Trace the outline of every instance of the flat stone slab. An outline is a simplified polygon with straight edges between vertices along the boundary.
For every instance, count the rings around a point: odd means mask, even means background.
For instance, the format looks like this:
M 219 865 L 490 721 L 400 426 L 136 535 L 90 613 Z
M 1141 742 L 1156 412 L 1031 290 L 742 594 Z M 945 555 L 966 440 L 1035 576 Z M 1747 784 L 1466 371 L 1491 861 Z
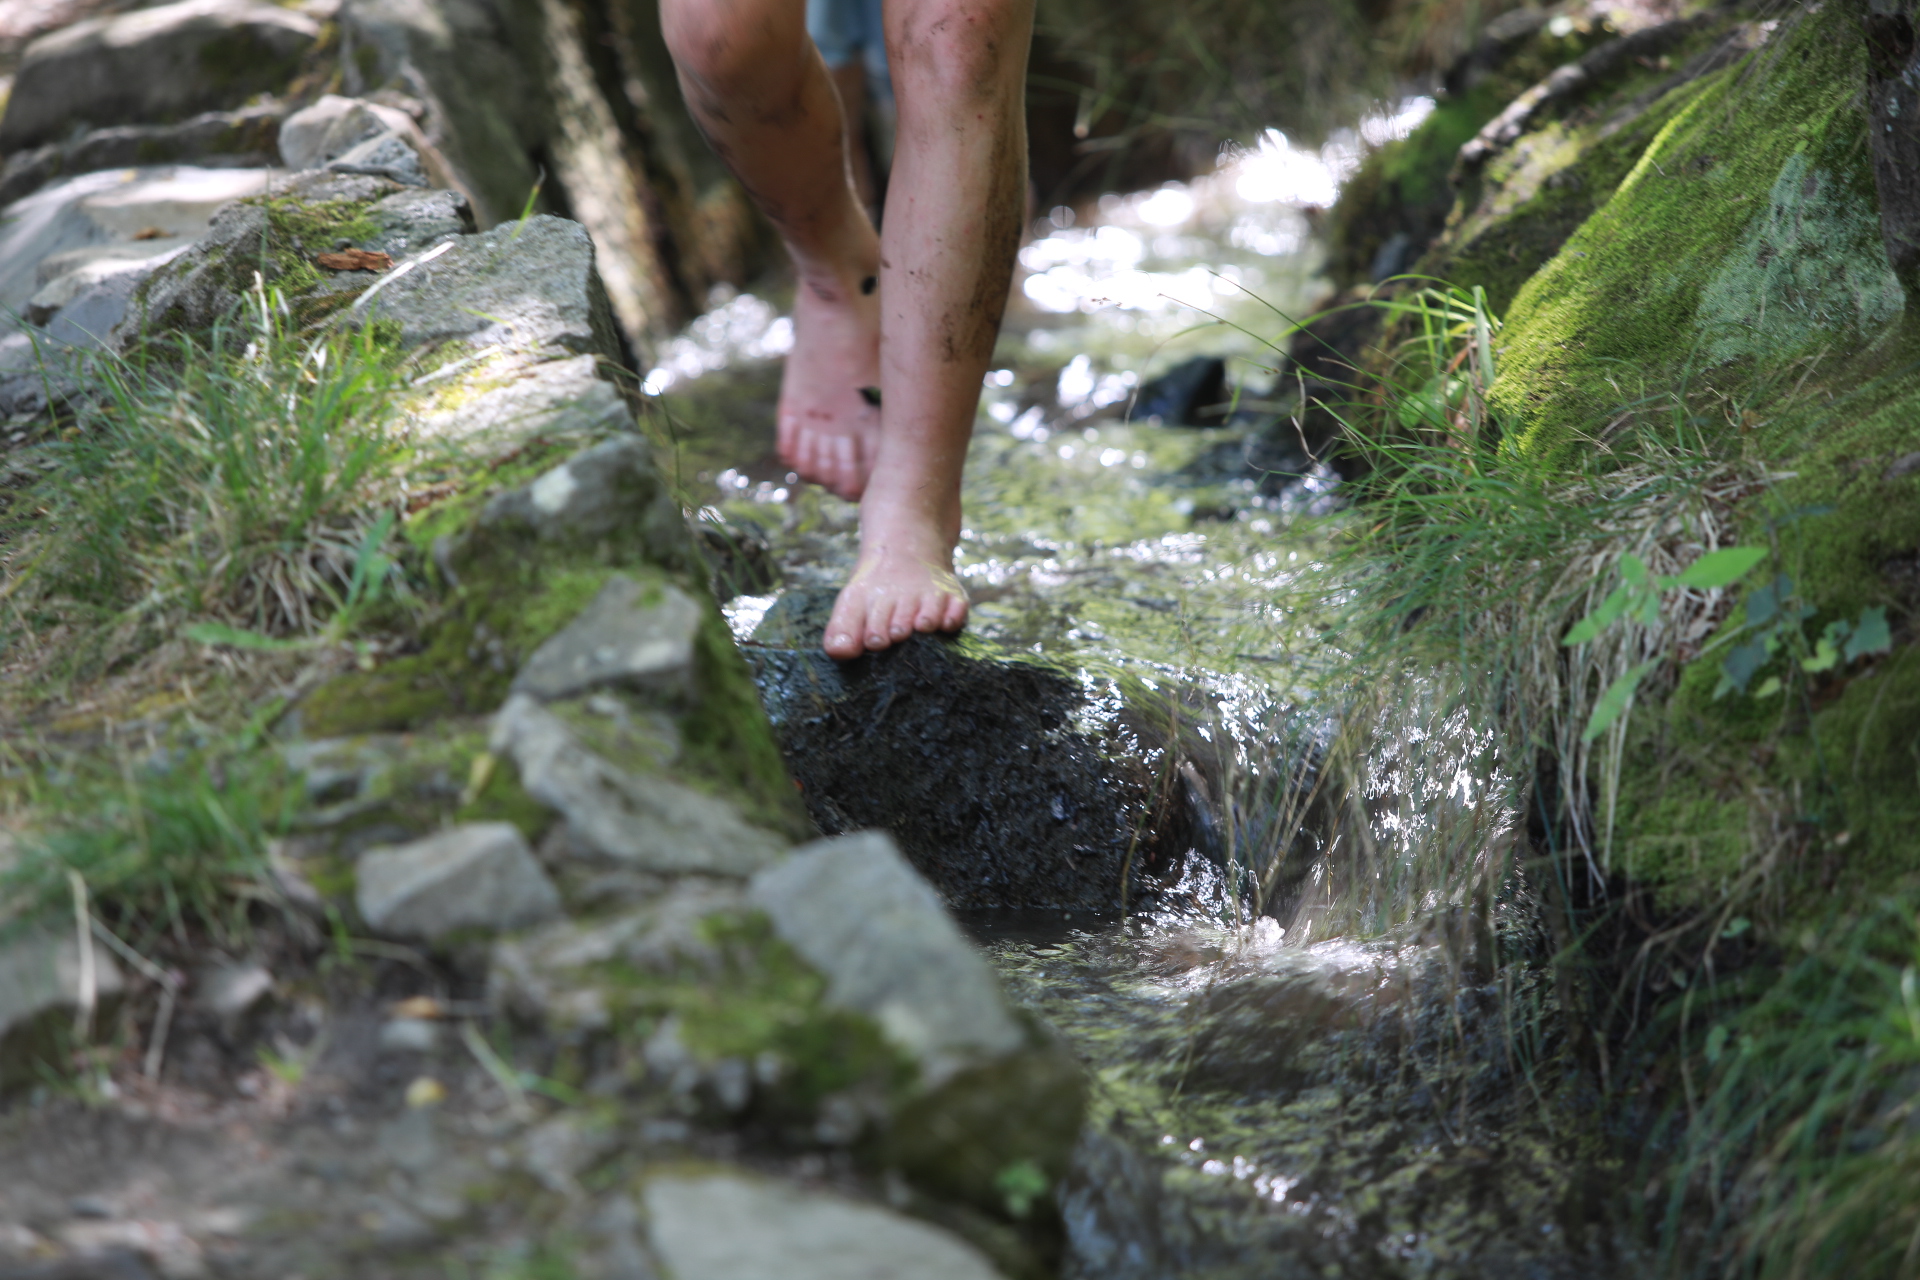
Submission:
M 364 320 L 386 319 L 399 324 L 402 344 L 409 347 L 459 340 L 477 348 L 496 347 L 525 351 L 558 349 L 577 354 L 590 352 L 620 364 L 621 352 L 605 291 L 596 268 L 592 242 L 581 224 L 542 214 L 461 239 L 431 259 L 399 264 L 363 309 L 357 305 L 353 315 Z
M 525 791 L 566 818 L 576 843 L 612 862 L 648 871 L 745 877 L 780 857 L 785 849 L 779 838 L 746 822 L 731 804 L 666 778 L 626 772 L 580 745 L 564 721 L 527 694 L 512 694 L 495 719 L 490 749 L 513 758 Z
M 104 126 L 176 119 L 199 112 L 239 107 L 258 93 L 282 89 L 319 33 L 319 25 L 312 17 L 260 0 L 186 0 L 173 4 L 79 22 L 36 39 L 27 47 L 0 128 L 0 152 L 51 142 L 79 125 Z
M 544 923 L 560 914 L 560 897 L 518 829 L 505 822 L 465 824 L 400 846 L 376 848 L 365 853 L 358 862 L 356 898 L 361 915 L 372 928 L 386 935 L 436 941 L 462 929 L 505 931 Z
M 972 1246 L 935 1227 L 878 1206 L 743 1175 L 722 1173 L 699 1176 L 657 1175 L 644 1185 L 651 1247 L 673 1280 L 999 1280 L 1000 1273 Z
M 608 686 L 624 686 L 686 696 L 693 691 L 695 643 L 704 613 L 698 603 L 672 583 L 647 588 L 623 574 L 614 574 L 580 616 L 533 651 L 514 680 L 512 690 L 549 701 Z
M 271 175 L 270 171 L 204 168 L 195 166 L 161 166 L 86 174 L 44 188 L 0 211 L 0 311 L 24 312 L 32 295 L 43 286 L 40 265 L 57 254 L 111 244 L 142 245 L 133 237 L 156 231 L 169 238 L 190 238 L 205 234 L 217 209 L 234 200 L 266 191 Z
M 1007 1006 L 1002 990 L 986 960 L 963 935 L 932 886 L 916 872 L 885 833 L 869 832 L 819 841 L 797 848 L 788 858 L 753 875 L 748 899 L 769 916 L 778 935 L 828 980 L 828 1000 L 873 1019 L 893 1043 L 920 1064 L 923 1083 L 933 1089 L 966 1067 L 1017 1052 L 1025 1046 L 1026 1034 Z

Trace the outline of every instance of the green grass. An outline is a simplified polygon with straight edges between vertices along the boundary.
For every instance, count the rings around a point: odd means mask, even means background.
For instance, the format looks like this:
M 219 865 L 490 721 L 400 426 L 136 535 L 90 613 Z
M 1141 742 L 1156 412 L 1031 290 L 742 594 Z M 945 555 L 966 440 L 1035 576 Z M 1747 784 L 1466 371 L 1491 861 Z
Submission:
M 227 947 L 247 937 L 253 904 L 277 900 L 266 873 L 266 842 L 283 831 L 299 794 L 272 753 L 229 748 L 158 751 L 136 757 L 55 759 L 31 777 L 20 797 L 36 816 L 36 832 L 19 840 L 17 859 L 0 877 L 0 898 L 10 909 L 37 908 L 56 913 L 68 899 L 73 873 L 85 881 L 96 916 L 139 951 L 165 935 L 185 947 L 189 937 L 209 937 Z
M 394 405 L 402 385 L 398 359 L 369 332 L 297 336 L 279 294 L 257 287 L 244 312 L 216 325 L 203 342 L 180 336 L 154 340 L 128 359 L 99 356 L 83 374 L 89 389 L 37 453 L 42 475 L 10 499 L 0 522 L 6 541 L 4 593 L 11 651 L 33 650 L 37 637 L 83 638 L 71 660 L 108 665 L 178 633 L 191 620 L 218 622 L 274 637 L 305 636 L 380 583 L 366 582 L 370 532 L 390 524 L 400 496 L 396 477 L 409 452 Z

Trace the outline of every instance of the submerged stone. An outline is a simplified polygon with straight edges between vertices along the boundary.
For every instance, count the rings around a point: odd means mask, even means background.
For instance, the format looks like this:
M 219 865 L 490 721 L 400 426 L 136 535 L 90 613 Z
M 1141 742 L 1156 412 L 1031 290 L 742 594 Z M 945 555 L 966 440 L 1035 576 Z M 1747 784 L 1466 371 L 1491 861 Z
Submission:
M 543 923 L 560 913 L 559 896 L 518 829 L 505 822 L 467 824 L 400 846 L 371 850 L 362 856 L 357 867 L 357 906 L 370 927 L 388 935 L 438 941 L 462 929 L 507 930 Z
M 703 615 L 699 604 L 671 583 L 649 590 L 625 574 L 614 574 L 589 606 L 574 621 L 535 650 L 517 675 L 512 690 L 546 700 L 567 697 L 609 685 L 634 687 L 683 696 L 693 692 L 695 643 Z

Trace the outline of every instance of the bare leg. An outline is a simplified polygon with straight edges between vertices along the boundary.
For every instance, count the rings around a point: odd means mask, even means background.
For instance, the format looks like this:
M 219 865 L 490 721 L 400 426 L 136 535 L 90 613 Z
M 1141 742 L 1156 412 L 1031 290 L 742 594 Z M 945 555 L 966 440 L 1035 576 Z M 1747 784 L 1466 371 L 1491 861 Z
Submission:
M 878 213 L 877 190 L 874 168 L 865 132 L 867 104 L 867 73 L 863 62 L 856 60 L 843 66 L 829 69 L 841 102 L 850 174 L 862 208 L 872 217 Z
M 795 0 L 662 0 L 662 24 L 689 106 L 712 144 L 778 228 L 796 265 L 795 343 L 785 365 L 777 424 L 780 455 L 794 470 L 850 499 L 860 498 L 875 460 L 879 430 L 879 243 L 849 177 L 840 106 L 832 81 L 804 27 L 804 6 Z
M 884 648 L 916 632 L 949 631 L 964 626 L 968 602 L 951 566 L 961 524 L 960 478 L 982 384 L 1004 309 L 1020 235 L 1026 161 L 1023 95 L 1032 18 L 1032 0 L 889 0 L 885 25 L 900 120 L 881 248 L 881 371 L 883 430 L 862 505 L 860 561 L 828 624 L 825 648 L 837 658 Z

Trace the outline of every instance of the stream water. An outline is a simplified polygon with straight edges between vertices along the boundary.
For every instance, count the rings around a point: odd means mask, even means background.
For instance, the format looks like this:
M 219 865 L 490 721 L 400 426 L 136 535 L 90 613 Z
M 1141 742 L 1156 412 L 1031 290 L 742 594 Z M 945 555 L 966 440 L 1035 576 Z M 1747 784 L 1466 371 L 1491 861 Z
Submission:
M 966 661 L 1044 666 L 1067 712 L 1049 736 L 1081 734 L 1118 772 L 1080 798 L 1050 802 L 1058 823 L 1076 803 L 1115 806 L 1131 903 L 999 900 L 997 910 L 965 912 L 1015 997 L 1065 1035 L 1093 1078 L 1092 1114 L 1064 1200 L 1069 1275 L 1081 1277 L 1600 1276 L 1633 1269 L 1624 1235 L 1595 1212 L 1607 1182 L 1596 1113 L 1563 1061 L 1558 1014 L 1529 904 L 1490 888 L 1477 900 L 1443 868 L 1487 866 L 1515 826 L 1482 759 L 1488 745 L 1415 680 L 1386 701 L 1336 684 L 1316 585 L 1328 528 L 1342 517 L 1339 476 L 1308 455 L 1272 340 L 1321 293 L 1309 205 L 1326 205 L 1361 144 L 1406 131 L 1431 104 L 1417 101 L 1313 152 L 1273 134 L 1195 182 L 1102 201 L 1090 224 L 1061 209 L 1038 221 L 987 387 L 969 460 L 958 570 L 974 598 Z M 729 621 L 756 659 L 776 722 L 795 717 L 794 671 L 828 700 L 863 678 L 803 654 L 805 628 L 852 566 L 855 508 L 794 482 L 771 452 L 770 418 L 789 325 L 765 299 L 728 296 L 665 351 L 645 385 L 731 569 L 721 574 Z M 1187 428 L 1159 376 L 1201 355 L 1226 361 L 1226 408 Z M 1333 738 L 1357 705 L 1376 706 L 1377 723 L 1338 785 L 1320 785 Z M 1178 847 L 1141 880 L 1141 828 Z

